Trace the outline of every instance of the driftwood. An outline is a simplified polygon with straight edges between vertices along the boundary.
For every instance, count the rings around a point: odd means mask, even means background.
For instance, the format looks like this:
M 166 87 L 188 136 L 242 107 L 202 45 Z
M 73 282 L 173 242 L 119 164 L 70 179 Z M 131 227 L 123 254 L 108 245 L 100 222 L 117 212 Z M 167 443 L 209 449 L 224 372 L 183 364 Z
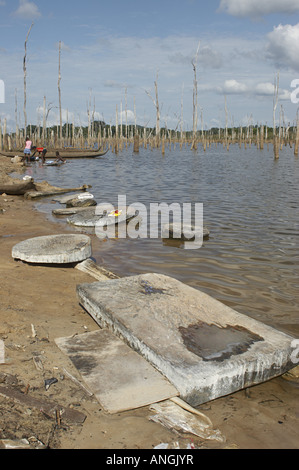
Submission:
M 83 272 L 88 274 L 92 277 L 100 281 L 106 281 L 110 279 L 116 279 L 120 278 L 118 276 L 102 267 L 98 266 L 93 260 L 89 258 L 79 263 L 75 266 L 75 268 Z
M 73 188 L 63 189 L 49 186 L 49 190 L 39 190 L 39 185 L 35 185 L 36 191 L 29 191 L 24 194 L 25 199 L 33 199 L 46 197 L 60 194 L 78 191 L 84 191 L 92 187 L 89 185 L 84 185 L 78 188 Z
M 109 149 L 105 150 L 86 150 L 72 149 L 62 150 L 58 149 L 60 156 L 65 159 L 65 158 L 70 159 L 96 158 L 104 156 L 108 153 Z M 24 157 L 23 150 L 17 150 L 4 152 L 0 152 L 0 155 L 12 158 L 18 155 Z M 51 160 L 56 160 L 56 150 L 49 150 L 46 155 L 46 159 Z M 38 154 L 34 155 L 38 157 Z
M 9 184 L 1 184 L 0 182 L 0 194 L 15 195 L 23 195 L 27 192 L 35 189 L 35 184 L 31 181 L 29 181 L 17 183 Z

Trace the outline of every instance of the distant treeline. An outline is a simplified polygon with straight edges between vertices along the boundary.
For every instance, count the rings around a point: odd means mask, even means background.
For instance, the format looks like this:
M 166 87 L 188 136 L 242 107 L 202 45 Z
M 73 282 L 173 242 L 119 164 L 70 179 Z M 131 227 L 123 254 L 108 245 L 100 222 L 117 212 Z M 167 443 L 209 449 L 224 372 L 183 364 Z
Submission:
M 76 126 L 65 123 L 62 127 L 62 137 L 67 138 L 73 136 L 79 136 L 88 139 L 88 137 L 97 138 L 99 135 L 104 138 L 120 136 L 130 138 L 136 135 L 143 136 L 144 132 L 148 136 L 156 136 L 156 127 L 145 127 L 138 125 L 122 125 L 116 126 L 107 124 L 103 121 L 94 121 L 91 127 L 87 126 Z M 224 135 L 230 138 L 237 138 L 238 136 L 249 137 L 255 137 L 259 135 L 262 126 L 265 137 L 266 136 L 271 139 L 273 136 L 273 127 L 256 125 L 244 126 L 224 128 L 222 127 L 214 127 L 207 129 L 196 131 L 199 137 L 205 136 L 206 138 L 211 137 L 223 137 Z M 32 137 L 37 135 L 41 136 L 42 132 L 41 127 L 32 124 L 27 126 L 27 130 L 19 129 L 20 134 Z M 160 128 L 160 136 L 175 138 L 181 135 L 181 131 L 164 127 Z M 59 126 L 55 126 L 47 127 L 45 131 L 45 137 L 53 136 L 58 139 L 60 132 Z M 287 129 L 288 134 L 292 136 L 296 134 L 297 126 L 289 126 Z M 184 138 L 188 140 L 192 138 L 193 134 L 192 130 L 183 131 Z M 11 137 L 16 138 L 16 132 L 11 132 Z M 277 126 L 276 133 L 279 133 L 279 126 Z

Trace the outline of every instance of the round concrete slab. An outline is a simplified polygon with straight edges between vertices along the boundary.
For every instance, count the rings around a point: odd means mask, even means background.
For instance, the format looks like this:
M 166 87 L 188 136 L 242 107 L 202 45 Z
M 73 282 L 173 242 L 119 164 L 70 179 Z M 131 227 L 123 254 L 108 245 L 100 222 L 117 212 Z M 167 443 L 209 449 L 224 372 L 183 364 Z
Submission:
M 12 250 L 12 258 L 32 263 L 61 264 L 65 264 L 83 261 L 91 256 L 91 241 L 89 237 L 85 235 L 77 234 L 72 235 L 66 234 L 61 235 L 54 235 L 34 238 L 26 240 L 16 245 Z

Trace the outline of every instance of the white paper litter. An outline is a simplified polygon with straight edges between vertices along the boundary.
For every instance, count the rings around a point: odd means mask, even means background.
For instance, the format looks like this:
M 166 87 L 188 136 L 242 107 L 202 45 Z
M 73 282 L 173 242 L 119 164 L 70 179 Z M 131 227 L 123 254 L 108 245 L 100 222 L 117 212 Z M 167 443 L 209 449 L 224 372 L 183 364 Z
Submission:
M 95 197 L 92 194 L 88 193 L 83 193 L 85 194 L 81 194 L 76 197 L 80 200 L 88 199 L 92 199 Z

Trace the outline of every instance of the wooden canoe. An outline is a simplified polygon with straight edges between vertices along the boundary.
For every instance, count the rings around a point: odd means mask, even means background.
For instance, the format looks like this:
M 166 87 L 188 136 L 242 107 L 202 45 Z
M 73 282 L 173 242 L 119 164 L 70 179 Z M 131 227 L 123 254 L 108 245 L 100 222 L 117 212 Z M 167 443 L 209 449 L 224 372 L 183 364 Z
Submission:
M 65 159 L 95 158 L 104 156 L 108 153 L 109 149 L 104 151 L 102 150 L 90 150 L 68 149 L 63 150 L 57 149 L 54 150 L 50 149 L 46 155 L 46 159 L 50 159 L 52 160 L 56 158 L 56 151 L 59 151 L 60 156 Z M 18 155 L 23 157 L 24 155 L 23 150 L 16 150 L 14 151 L 4 152 L 0 152 L 0 155 L 12 158 Z M 38 153 L 36 153 L 35 157 L 38 157 Z

